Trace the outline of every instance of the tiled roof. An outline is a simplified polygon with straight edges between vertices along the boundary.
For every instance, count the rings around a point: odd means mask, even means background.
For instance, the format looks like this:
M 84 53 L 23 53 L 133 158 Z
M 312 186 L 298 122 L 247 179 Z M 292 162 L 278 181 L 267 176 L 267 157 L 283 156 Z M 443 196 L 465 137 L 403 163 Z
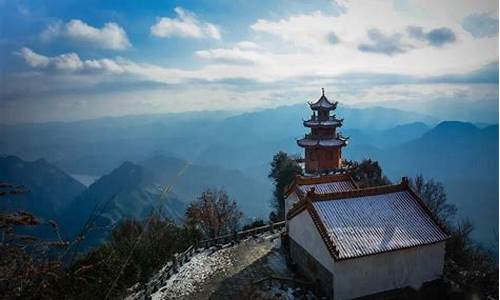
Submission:
M 307 127 L 337 127 L 342 126 L 343 119 L 335 119 L 331 117 L 327 120 L 322 120 L 314 119 L 303 121 L 303 125 Z
M 292 186 L 290 186 L 286 194 L 296 191 L 299 197 L 304 197 L 311 188 L 314 188 L 316 194 L 323 194 L 348 191 L 352 190 L 357 189 L 357 184 L 353 181 L 352 177 L 346 174 L 336 174 L 334 175 L 308 176 L 297 176 Z
M 344 181 L 336 181 L 324 183 L 298 185 L 297 188 L 301 193 L 305 195 L 312 188 L 314 188 L 316 193 L 320 194 L 324 194 L 338 192 L 342 192 L 351 190 L 356 189 L 356 187 L 351 180 L 346 180 Z
M 446 240 L 448 236 L 441 225 L 434 219 L 422 201 L 406 184 L 402 183 L 398 185 L 356 190 L 332 194 L 314 195 L 308 194 L 307 198 L 302 203 L 295 206 L 288 215 L 289 220 L 306 208 L 309 212 L 316 226 L 332 255 L 337 260 L 360 257 L 384 252 L 430 244 Z
M 339 147 L 346 146 L 347 144 L 347 140 L 339 137 L 338 138 L 324 139 L 319 139 L 309 138 L 307 137 L 296 141 L 300 147 L 313 147 L 317 146 L 330 147 Z
M 310 108 L 314 110 L 315 109 L 320 109 L 333 110 L 336 108 L 337 104 L 337 102 L 333 103 L 328 100 L 325 95 L 322 95 L 316 102 L 312 103 L 310 103 Z

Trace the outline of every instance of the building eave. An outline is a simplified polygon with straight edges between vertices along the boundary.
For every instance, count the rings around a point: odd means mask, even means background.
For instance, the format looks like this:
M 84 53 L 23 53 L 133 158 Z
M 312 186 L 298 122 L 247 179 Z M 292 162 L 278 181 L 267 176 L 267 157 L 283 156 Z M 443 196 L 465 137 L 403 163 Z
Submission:
M 299 185 L 307 185 L 329 183 L 333 182 L 348 181 L 355 189 L 359 189 L 359 187 L 350 174 L 333 174 L 329 175 L 309 176 L 296 175 L 294 181 L 285 188 L 285 199 L 291 194 L 295 192 L 299 198 L 303 197 L 302 193 L 297 193 L 297 189 Z
M 334 261 L 341 261 L 354 259 L 391 252 L 405 250 L 445 242 L 452 237 L 444 225 L 435 218 L 430 210 L 425 203 L 409 186 L 407 180 L 404 179 L 400 184 L 381 186 L 336 193 L 326 194 L 322 194 L 308 193 L 302 200 L 299 196 L 299 201 L 291 208 L 286 217 L 287 221 L 291 220 L 302 212 L 307 211 L 312 219 L 315 226 L 330 254 Z M 398 192 L 401 191 L 408 191 L 411 195 L 422 208 L 438 228 L 444 233 L 444 237 L 435 241 L 429 242 L 425 242 L 415 245 L 403 246 L 378 252 L 356 255 L 354 256 L 340 257 L 336 246 L 330 238 L 327 230 L 313 204 L 313 202 L 322 201 L 328 201 L 367 196 L 378 195 L 388 193 Z

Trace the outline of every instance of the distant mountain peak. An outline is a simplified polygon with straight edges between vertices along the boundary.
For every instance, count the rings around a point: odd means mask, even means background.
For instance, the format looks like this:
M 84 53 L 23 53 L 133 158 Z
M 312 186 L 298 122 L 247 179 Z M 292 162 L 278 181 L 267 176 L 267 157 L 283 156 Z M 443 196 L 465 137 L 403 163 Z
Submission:
M 10 208 L 27 210 L 42 217 L 52 218 L 59 212 L 71 203 L 75 197 L 85 190 L 85 186 L 55 166 L 49 163 L 44 159 L 39 159 L 35 161 L 25 161 L 16 156 L 10 155 L 6 156 L 0 156 L 0 180 L 25 186 L 30 191 L 23 196 L 23 200 L 13 202 Z
M 433 129 L 435 130 L 439 130 L 444 128 L 463 129 L 479 129 L 473 124 L 468 122 L 458 121 L 444 121 L 440 123 Z

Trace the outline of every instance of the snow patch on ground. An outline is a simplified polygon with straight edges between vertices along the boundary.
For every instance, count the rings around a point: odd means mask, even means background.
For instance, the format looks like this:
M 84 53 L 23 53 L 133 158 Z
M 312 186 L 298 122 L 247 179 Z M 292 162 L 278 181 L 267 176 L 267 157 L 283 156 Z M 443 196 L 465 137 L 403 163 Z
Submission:
M 153 299 L 183 299 L 187 296 L 192 293 L 204 282 L 217 272 L 226 272 L 231 267 L 232 263 L 227 252 L 232 248 L 226 248 L 214 252 L 211 250 L 206 250 L 192 257 L 190 261 L 185 264 L 179 269 L 178 273 L 174 274 L 159 291 L 151 295 Z
M 167 279 L 164 271 L 171 265 L 167 264 L 151 280 L 149 285 L 159 287 L 155 292 L 151 294 L 151 299 L 194 299 L 198 300 L 203 299 L 316 299 L 312 293 L 306 289 L 286 283 L 263 279 L 273 275 L 283 277 L 291 278 L 295 276 L 288 268 L 284 257 L 280 249 L 280 232 L 275 233 L 266 233 L 240 241 L 234 244 L 230 243 L 207 249 L 201 249 L 179 268 L 178 272 Z M 130 295 L 126 299 L 149 299 L 145 290 L 137 291 Z

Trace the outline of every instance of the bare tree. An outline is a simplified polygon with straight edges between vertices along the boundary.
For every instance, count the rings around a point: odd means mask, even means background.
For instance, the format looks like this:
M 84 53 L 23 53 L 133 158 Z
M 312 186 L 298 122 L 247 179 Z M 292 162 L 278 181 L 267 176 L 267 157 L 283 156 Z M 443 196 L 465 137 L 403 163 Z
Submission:
M 410 180 L 410 185 L 414 190 L 424 201 L 433 214 L 437 218 L 445 224 L 449 225 L 456 214 L 457 210 L 456 206 L 447 202 L 447 197 L 443 184 L 433 179 L 425 180 L 422 175 L 418 175 L 413 179 Z
M 486 248 L 475 242 L 471 237 L 474 227 L 472 223 L 467 219 L 454 222 L 454 218 L 456 214 L 457 210 L 456 206 L 447 202 L 447 196 L 444 188 L 442 184 L 432 179 L 427 180 L 421 175 L 419 175 L 409 182 L 412 187 L 420 196 L 429 208 L 435 217 L 439 219 L 447 228 L 451 236 L 446 246 L 446 258 L 444 272 L 447 279 L 458 285 L 463 293 L 477 294 L 482 296 L 486 299 L 490 297 L 498 299 L 498 263 L 494 253 Z
M 34 215 L 25 211 L 10 212 L 2 211 L 0 215 L 0 291 L 1 297 L 6 299 L 21 298 L 25 299 L 42 298 L 48 286 L 57 279 L 61 272 L 62 263 L 59 256 L 55 255 L 54 249 L 63 249 L 68 246 L 68 242 L 61 240 L 57 223 L 51 220 L 45 222 Z M 2 182 L 0 182 L 0 200 L 5 197 L 25 194 L 29 191 L 24 187 Z M 42 239 L 34 235 L 27 234 L 30 228 L 49 225 L 54 231 L 57 239 L 51 240 Z
M 198 199 L 198 200 L 190 204 L 186 212 L 186 222 L 188 226 L 200 230 L 205 237 L 214 237 L 232 232 L 237 230 L 242 214 L 238 208 L 237 203 L 229 198 L 228 194 L 224 190 L 212 189 L 206 189 Z

